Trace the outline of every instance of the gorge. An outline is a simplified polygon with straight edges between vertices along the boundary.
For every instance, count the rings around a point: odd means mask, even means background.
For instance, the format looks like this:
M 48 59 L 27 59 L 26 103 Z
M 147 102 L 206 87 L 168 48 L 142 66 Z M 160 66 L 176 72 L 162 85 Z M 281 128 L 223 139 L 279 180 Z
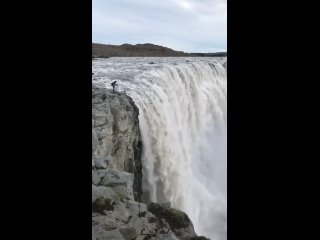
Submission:
M 92 98 L 93 138 L 92 180 L 93 184 L 93 239 L 202 239 L 196 235 L 202 235 L 214 240 L 227 240 L 227 76 L 227 57 L 204 58 L 174 57 L 169 58 L 145 57 L 117 58 L 107 59 L 93 59 L 93 94 Z M 119 86 L 114 93 L 110 90 L 112 81 L 117 81 Z

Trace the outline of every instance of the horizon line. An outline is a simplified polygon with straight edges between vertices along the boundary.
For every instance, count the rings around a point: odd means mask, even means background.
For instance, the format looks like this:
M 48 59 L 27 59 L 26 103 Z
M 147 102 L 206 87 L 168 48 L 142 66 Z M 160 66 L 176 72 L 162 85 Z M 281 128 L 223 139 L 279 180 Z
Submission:
M 151 42 L 143 43 L 138 43 L 134 44 L 126 43 L 120 44 L 116 44 L 102 43 L 92 42 L 92 44 L 110 45 L 116 46 L 129 45 L 134 45 L 132 46 L 139 45 L 144 45 L 149 44 L 153 45 L 167 48 L 177 52 L 181 52 L 190 54 L 194 53 L 195 54 L 200 53 L 198 54 L 202 54 L 219 53 L 227 53 L 227 50 L 220 51 L 214 52 L 188 52 L 179 50 L 175 50 L 175 49 L 169 47 L 156 44 L 150 43 Z

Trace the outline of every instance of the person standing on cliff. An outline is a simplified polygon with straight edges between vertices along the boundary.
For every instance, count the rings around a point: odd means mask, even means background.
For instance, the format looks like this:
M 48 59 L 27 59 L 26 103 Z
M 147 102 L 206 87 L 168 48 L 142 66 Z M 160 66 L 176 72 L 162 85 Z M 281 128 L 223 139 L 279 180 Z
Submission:
M 118 81 L 113 81 L 111 84 L 111 85 L 113 88 L 113 92 L 114 94 L 114 90 L 117 85 L 118 87 L 117 82 Z

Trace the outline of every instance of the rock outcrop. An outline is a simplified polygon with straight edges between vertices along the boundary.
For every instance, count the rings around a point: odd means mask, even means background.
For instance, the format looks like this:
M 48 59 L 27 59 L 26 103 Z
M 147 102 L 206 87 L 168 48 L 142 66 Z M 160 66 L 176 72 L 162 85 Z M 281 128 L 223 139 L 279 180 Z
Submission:
M 93 87 L 92 92 L 92 166 L 93 170 L 92 179 L 93 184 L 109 187 L 115 187 L 124 192 L 123 187 L 127 188 L 129 194 L 133 195 L 136 200 L 140 199 L 142 193 L 141 188 L 142 171 L 141 158 L 142 145 L 141 143 L 138 118 L 139 111 L 130 97 L 122 93 L 117 92 L 113 93 L 109 90 L 96 87 Z
M 123 93 L 115 92 L 97 87 L 93 87 L 92 90 L 92 240 L 184 240 L 201 239 L 194 231 L 192 223 L 186 214 L 176 209 L 170 207 L 170 204 L 162 204 L 152 203 L 148 205 L 140 201 L 142 192 L 141 189 L 142 170 L 141 159 L 142 145 L 140 137 L 139 124 L 138 119 L 139 111 L 130 97 Z

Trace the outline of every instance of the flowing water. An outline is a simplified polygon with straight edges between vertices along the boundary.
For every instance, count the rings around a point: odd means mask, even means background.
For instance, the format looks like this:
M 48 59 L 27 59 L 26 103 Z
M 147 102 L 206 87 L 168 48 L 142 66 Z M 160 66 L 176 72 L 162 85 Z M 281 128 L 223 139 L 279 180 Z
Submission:
M 197 234 L 206 236 L 213 240 L 227 240 L 227 75 L 226 71 L 227 63 L 227 58 L 111 58 L 93 60 L 93 84 L 109 88 L 112 81 L 116 80 L 119 86 L 117 91 L 124 91 L 133 98 L 140 111 L 139 119 L 143 145 L 143 188 L 145 201 L 162 202 L 170 202 L 174 207 L 185 211 L 193 222 Z

